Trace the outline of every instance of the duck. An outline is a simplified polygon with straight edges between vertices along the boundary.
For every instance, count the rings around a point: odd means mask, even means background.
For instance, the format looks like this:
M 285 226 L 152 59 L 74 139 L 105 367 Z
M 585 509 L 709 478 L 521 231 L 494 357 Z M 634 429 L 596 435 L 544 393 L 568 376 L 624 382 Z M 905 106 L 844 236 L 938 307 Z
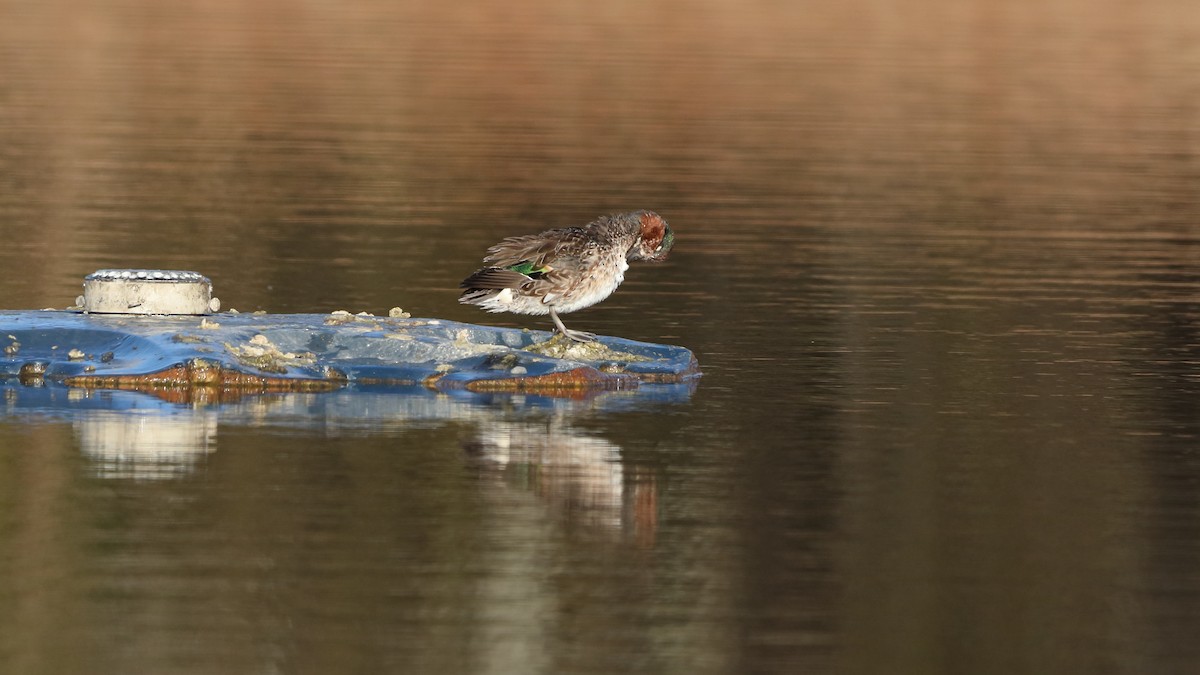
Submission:
M 653 211 L 639 210 L 602 216 L 583 226 L 551 229 L 537 234 L 509 237 L 488 248 L 483 267 L 462 280 L 459 302 L 477 306 L 489 312 L 506 312 L 529 315 L 550 315 L 556 332 L 575 342 L 592 342 L 596 334 L 566 328 L 560 316 L 594 305 L 608 298 L 622 283 L 630 262 L 660 262 L 667 259 L 675 240 L 673 232 L 666 220 Z

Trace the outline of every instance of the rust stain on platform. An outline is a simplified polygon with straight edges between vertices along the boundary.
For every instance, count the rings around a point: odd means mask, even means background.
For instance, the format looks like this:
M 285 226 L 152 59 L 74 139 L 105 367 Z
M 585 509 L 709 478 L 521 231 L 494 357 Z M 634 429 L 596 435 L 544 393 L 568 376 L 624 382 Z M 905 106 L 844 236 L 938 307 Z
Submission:
M 603 389 L 612 390 L 637 388 L 640 379 L 633 375 L 604 374 L 593 368 L 582 367 L 576 369 L 533 376 L 475 380 L 465 383 L 465 389 L 474 392 L 536 392 L 540 393 Z
M 107 388 L 131 390 L 209 388 L 228 390 L 236 389 L 246 392 L 264 392 L 331 391 L 344 386 L 347 381 L 343 378 L 320 379 L 282 378 L 256 375 L 226 368 L 216 363 L 195 360 L 149 374 L 100 376 L 85 375 L 66 378 L 62 381 L 69 386 L 96 389 Z

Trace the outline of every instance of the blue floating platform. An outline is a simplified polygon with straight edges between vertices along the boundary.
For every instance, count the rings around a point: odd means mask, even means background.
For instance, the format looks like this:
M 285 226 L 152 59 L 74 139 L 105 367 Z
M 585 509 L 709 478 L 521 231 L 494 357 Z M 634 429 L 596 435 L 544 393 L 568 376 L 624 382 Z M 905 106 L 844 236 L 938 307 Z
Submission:
M 552 340 L 548 332 L 482 326 L 435 319 L 335 314 L 217 314 L 206 316 L 163 316 L 92 314 L 69 310 L 0 311 L 0 380 L 38 381 L 93 388 L 195 387 L 204 386 L 282 390 L 331 389 L 350 384 L 392 386 L 418 385 L 437 391 L 503 392 L 508 391 L 544 392 L 629 389 L 648 384 L 688 383 L 701 375 L 694 354 L 685 348 L 605 336 L 585 345 L 564 339 Z

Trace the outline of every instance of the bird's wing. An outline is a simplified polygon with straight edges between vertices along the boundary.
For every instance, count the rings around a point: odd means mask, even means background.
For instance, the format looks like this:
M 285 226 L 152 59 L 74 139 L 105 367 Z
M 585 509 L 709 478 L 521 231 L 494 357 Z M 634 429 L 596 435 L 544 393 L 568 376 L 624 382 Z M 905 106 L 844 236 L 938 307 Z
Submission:
M 519 288 L 532 279 L 528 276 L 515 270 L 489 267 L 477 271 L 462 281 L 459 287 L 469 289 L 492 289 Z
M 589 239 L 587 232 L 581 228 L 562 228 L 533 235 L 507 238 L 488 249 L 488 256 L 483 259 L 485 263 L 499 267 L 511 268 L 528 265 L 531 269 L 525 273 L 543 271 L 548 267 L 555 268 L 565 264 L 577 264 L 578 258 L 588 245 Z

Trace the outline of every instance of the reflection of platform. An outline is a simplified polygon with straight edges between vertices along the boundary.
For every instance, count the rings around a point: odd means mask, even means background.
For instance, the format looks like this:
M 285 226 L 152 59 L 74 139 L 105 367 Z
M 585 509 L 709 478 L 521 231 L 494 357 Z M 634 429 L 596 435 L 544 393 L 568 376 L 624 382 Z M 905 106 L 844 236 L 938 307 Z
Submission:
M 493 490 L 526 492 L 571 520 L 608 531 L 634 535 L 640 542 L 652 541 L 656 530 L 659 483 L 655 469 L 625 463 L 620 446 L 596 433 L 574 426 L 574 420 L 595 414 L 612 415 L 635 409 L 642 413 L 688 400 L 695 382 L 673 385 L 650 385 L 631 391 L 599 391 L 585 399 L 527 394 L 475 394 L 464 391 L 440 392 L 421 386 L 393 387 L 351 384 L 332 392 L 273 392 L 226 402 L 177 403 L 143 392 L 73 388 L 52 382 L 29 384 L 0 381 L 0 422 L 60 420 L 71 424 L 96 476 L 113 479 L 156 480 L 187 476 L 218 450 L 220 427 L 241 426 L 276 428 L 288 434 L 302 429 L 332 437 L 354 437 L 392 434 L 450 424 L 473 429 L 465 447 L 469 464 L 500 480 L 484 482 Z
M 350 384 L 333 392 L 277 392 L 220 403 L 186 404 L 160 398 L 152 392 L 79 389 L 53 383 L 31 386 L 0 380 L 0 420 L 7 416 L 26 419 L 51 418 L 74 420 L 101 412 L 156 413 L 164 417 L 202 411 L 218 415 L 223 424 L 278 427 L 292 429 L 315 429 L 346 434 L 386 432 L 391 429 L 461 421 L 488 423 L 554 414 L 615 413 L 629 410 L 648 411 L 656 406 L 687 402 L 695 383 L 647 386 L 631 391 L 600 391 L 586 398 L 569 398 L 531 394 L 474 394 L 463 391 L 439 392 L 419 386 L 395 387 Z
M 0 378 L 14 378 L 28 384 L 51 381 L 92 388 L 165 389 L 196 388 L 230 391 L 330 390 L 348 383 L 421 386 L 441 391 L 531 391 L 568 395 L 572 392 L 637 388 L 642 383 L 682 383 L 699 375 L 694 355 L 685 348 L 604 337 L 588 345 L 572 344 L 556 358 L 536 348 L 550 336 L 545 332 L 486 327 L 440 320 L 339 315 L 267 315 L 221 314 L 208 317 L 95 315 L 66 311 L 0 312 Z

